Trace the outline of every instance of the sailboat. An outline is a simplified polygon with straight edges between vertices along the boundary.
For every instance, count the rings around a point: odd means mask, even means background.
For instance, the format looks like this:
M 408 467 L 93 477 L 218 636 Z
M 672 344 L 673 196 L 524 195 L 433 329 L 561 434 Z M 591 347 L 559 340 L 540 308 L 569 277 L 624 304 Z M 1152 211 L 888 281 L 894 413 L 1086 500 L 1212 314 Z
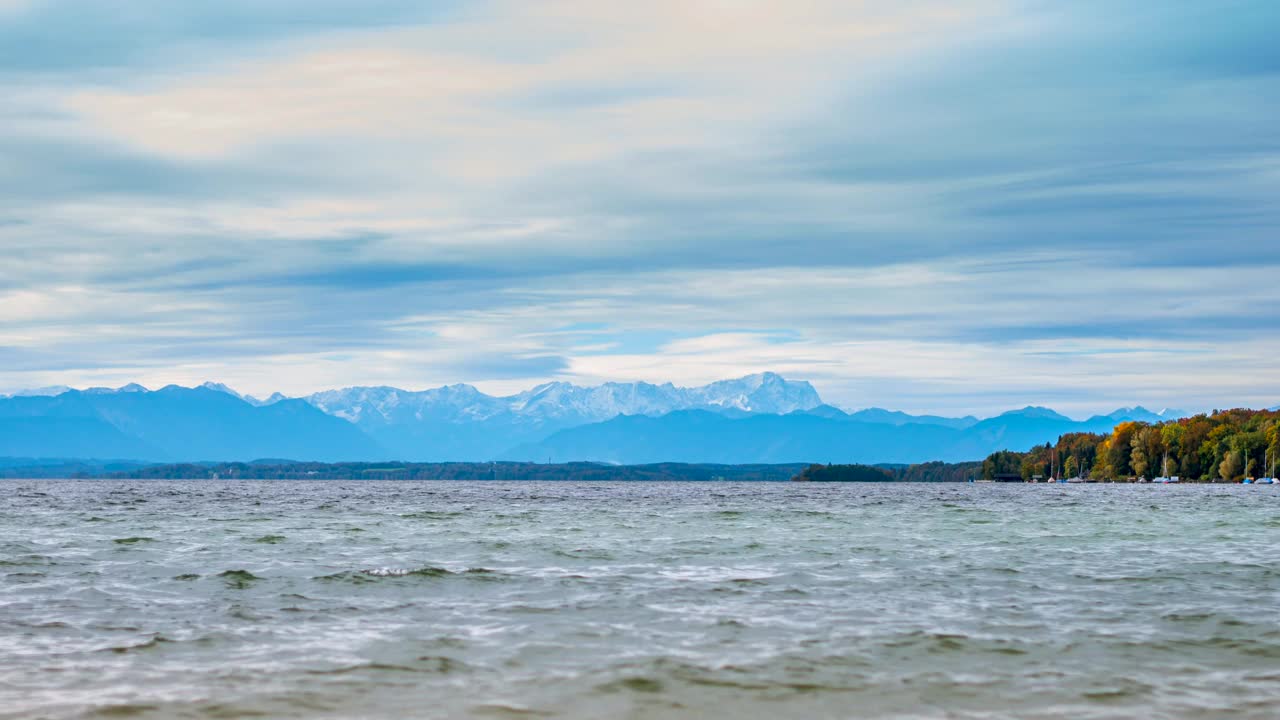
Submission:
M 1152 479 L 1153 483 L 1163 484 L 1178 483 L 1181 479 L 1176 476 L 1170 476 L 1163 474 L 1168 472 L 1169 459 L 1167 451 L 1165 452 L 1161 467 L 1162 475 L 1163 476 Z
M 1270 447 L 1265 449 L 1264 458 L 1264 468 L 1267 472 L 1267 477 L 1258 479 L 1256 483 L 1263 484 L 1280 484 L 1280 480 L 1276 477 L 1274 461 L 1270 458 Z

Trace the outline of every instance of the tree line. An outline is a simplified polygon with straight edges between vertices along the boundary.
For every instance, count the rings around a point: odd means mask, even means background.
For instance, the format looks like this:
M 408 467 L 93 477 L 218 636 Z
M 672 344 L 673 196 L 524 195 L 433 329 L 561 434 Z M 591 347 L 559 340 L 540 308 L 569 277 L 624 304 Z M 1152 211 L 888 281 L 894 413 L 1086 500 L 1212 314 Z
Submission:
M 115 479 L 222 480 L 483 480 L 508 481 L 786 481 L 804 468 L 802 464 L 762 465 L 732 465 L 665 463 L 633 466 L 618 466 L 588 462 L 545 464 L 522 462 L 455 462 L 433 463 L 398 462 L 340 462 L 334 463 L 262 460 L 251 462 L 195 463 L 152 465 L 99 475 Z
M 987 457 L 981 465 L 981 477 L 990 480 L 1001 474 L 1017 474 L 1027 481 L 1034 477 L 1083 478 L 1098 480 L 1134 480 L 1176 476 L 1187 481 L 1214 482 L 1239 482 L 1245 478 L 1274 477 L 1280 465 L 1280 412 L 1235 409 L 1154 424 L 1132 421 L 1117 425 L 1110 434 L 1072 433 L 1061 436 L 1057 442 L 1035 447 L 1026 452 L 999 451 Z

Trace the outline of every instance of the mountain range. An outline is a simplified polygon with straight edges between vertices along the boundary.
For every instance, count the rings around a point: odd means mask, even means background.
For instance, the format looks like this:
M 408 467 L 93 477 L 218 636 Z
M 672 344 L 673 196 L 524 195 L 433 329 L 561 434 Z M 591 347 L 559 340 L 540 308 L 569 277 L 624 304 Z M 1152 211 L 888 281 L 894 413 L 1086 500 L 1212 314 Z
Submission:
M 1162 415 L 1139 408 L 1128 408 L 1078 422 L 1046 408 L 1028 407 L 984 420 L 908 416 L 907 421 L 889 412 L 889 421 L 879 420 L 889 411 L 846 413 L 829 406 L 781 415 L 754 415 L 736 419 L 698 410 L 676 411 L 660 417 L 622 416 L 603 422 L 558 431 L 541 442 L 515 447 L 500 459 L 562 462 L 569 457 L 623 464 L 660 463 L 659 458 L 679 458 L 680 462 L 713 463 L 740 462 L 758 463 L 815 462 L 850 463 L 914 463 L 936 460 L 958 462 L 980 459 L 997 450 L 1015 448 L 1025 450 L 1072 432 L 1107 433 L 1123 421 L 1157 422 L 1181 415 L 1175 411 Z
M 135 386 L 109 392 L 101 389 L 72 390 L 51 396 L 17 396 L 0 400 L 0 456 L 59 458 L 111 458 L 157 461 L 186 461 L 228 459 L 285 458 L 319 460 L 348 460 L 383 456 L 386 451 L 352 424 L 323 412 L 303 400 L 284 400 L 259 408 L 231 395 L 205 387 L 189 388 L 170 386 L 152 392 Z
M 390 387 L 351 387 L 290 399 L 277 392 L 263 401 L 214 382 L 191 388 L 169 386 L 153 391 L 134 383 L 120 388 L 45 388 L 0 396 L 0 457 L 106 458 L 169 462 L 270 459 L 331 460 L 475 461 L 497 459 L 547 461 L 583 460 L 630 464 L 667 461 L 736 463 L 833 462 L 909 463 L 931 460 L 974 460 L 1000 449 L 1024 450 L 1068 432 L 1106 432 L 1123 420 L 1155 422 L 1183 416 L 1178 410 L 1154 413 L 1137 406 L 1078 422 L 1046 408 L 1028 407 L 988 419 L 915 415 L 875 407 L 849 413 L 825 403 L 809 382 L 788 380 L 775 373 L 763 373 L 691 388 L 645 383 L 606 383 L 592 388 L 554 381 L 510 396 L 494 396 L 462 383 L 417 392 Z

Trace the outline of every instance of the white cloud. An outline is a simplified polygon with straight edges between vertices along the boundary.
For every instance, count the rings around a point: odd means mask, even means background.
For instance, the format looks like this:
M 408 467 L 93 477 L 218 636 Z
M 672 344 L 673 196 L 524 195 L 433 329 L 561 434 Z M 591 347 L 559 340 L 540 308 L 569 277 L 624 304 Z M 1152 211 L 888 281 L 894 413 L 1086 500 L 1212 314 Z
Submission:
M 958 33 L 990 12 L 991 3 L 967 5 L 963 13 L 946 2 L 912 3 L 887 11 L 877 3 L 825 2 L 783 3 L 694 1 L 623 4 L 560 0 L 540 3 L 500 3 L 465 20 L 414 29 L 358 35 L 283 58 L 256 59 L 215 72 L 126 88 L 86 89 L 67 98 L 69 107 L 106 132 L 154 152 L 192 158 L 213 158 L 267 144 L 317 136 L 341 143 L 354 136 L 391 139 L 448 166 L 449 176 L 479 182 L 521 177 L 555 163 L 598 162 L 645 150 L 667 150 L 746 140 L 759 124 L 812 109 L 850 81 L 849 64 L 867 70 L 927 44 L 940 33 Z
M 1098 32 L 1078 10 L 1004 2 L 606 2 L 477 3 L 435 24 L 273 36 L 245 52 L 220 52 L 179 37 L 174 45 L 199 51 L 194 61 L 47 76 L 5 74 L 11 138 L 0 138 L 0 175 L 13 189 L 0 202 L 0 386 L 222 380 L 248 391 L 297 393 L 356 382 L 421 386 L 466 380 L 508 391 L 556 376 L 577 380 L 640 379 L 693 383 L 767 369 L 812 379 L 835 402 L 941 411 L 994 409 L 1033 401 L 1091 410 L 1114 404 L 1247 402 L 1271 391 L 1256 379 L 1278 371 L 1271 325 L 1251 333 L 1233 320 L 1274 306 L 1276 159 L 1268 79 L 1253 74 L 1222 81 L 1200 70 L 1179 75 L 1159 53 Z M 1094 68 L 1112 45 L 1123 43 L 1114 63 Z

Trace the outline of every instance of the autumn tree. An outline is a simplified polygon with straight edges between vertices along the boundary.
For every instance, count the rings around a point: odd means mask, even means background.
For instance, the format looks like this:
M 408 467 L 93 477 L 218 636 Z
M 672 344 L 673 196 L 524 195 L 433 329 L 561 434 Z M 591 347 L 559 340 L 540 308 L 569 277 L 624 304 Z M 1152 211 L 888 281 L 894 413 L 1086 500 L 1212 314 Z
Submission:
M 1177 461 L 1182 455 L 1183 439 L 1186 433 L 1186 427 L 1180 423 L 1175 422 L 1160 426 L 1160 438 L 1162 446 L 1170 459 L 1175 461 L 1174 468 L 1171 472 L 1167 466 L 1163 468 L 1165 476 L 1177 475 Z
M 1130 465 L 1135 475 L 1139 477 L 1145 477 L 1148 470 L 1156 459 L 1155 455 L 1158 451 L 1160 434 L 1151 427 L 1142 427 L 1134 432 L 1131 439 L 1131 446 Z
M 1138 433 L 1142 426 L 1139 422 L 1128 421 L 1120 424 L 1114 429 L 1107 447 L 1105 461 L 1112 477 L 1126 477 L 1132 474 L 1133 445 L 1134 435 Z
M 1280 469 L 1280 412 L 1241 409 L 1216 412 L 1153 425 L 1132 421 L 1119 424 L 1108 434 L 1071 433 L 1061 436 L 1055 444 L 1038 445 L 1022 453 L 1006 451 L 994 453 L 982 463 L 983 476 L 989 479 L 998 474 L 1047 475 L 1051 467 L 1060 468 L 1063 476 L 1085 476 L 1097 479 L 1115 479 L 1135 475 L 1177 475 L 1186 480 L 1238 479 L 1244 473 L 1272 476 Z
M 1145 477 L 1148 462 L 1144 449 L 1139 445 L 1135 444 L 1132 448 L 1130 465 L 1135 475 L 1139 477 Z
M 1228 451 L 1219 465 L 1219 474 L 1222 479 L 1226 481 L 1231 481 L 1235 479 L 1240 470 L 1240 465 L 1238 453 Z

